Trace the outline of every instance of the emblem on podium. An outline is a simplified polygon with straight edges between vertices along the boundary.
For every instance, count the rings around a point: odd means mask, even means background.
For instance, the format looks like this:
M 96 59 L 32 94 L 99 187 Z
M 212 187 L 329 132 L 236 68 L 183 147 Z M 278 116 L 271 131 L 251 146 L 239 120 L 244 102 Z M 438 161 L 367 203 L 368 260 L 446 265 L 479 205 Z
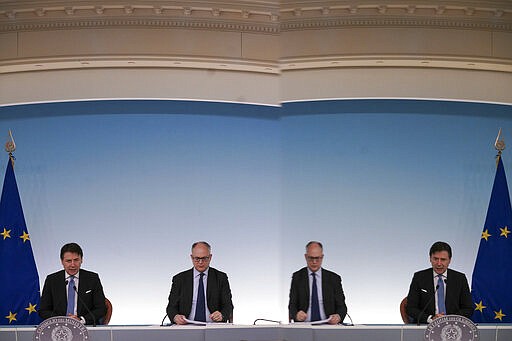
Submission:
M 479 332 L 475 324 L 469 319 L 465 317 L 457 315 L 448 315 L 436 319 L 429 324 L 425 332 L 425 341 L 466 341 L 479 340 Z
M 33 341 L 85 341 L 89 338 L 87 329 L 81 322 L 69 317 L 59 316 L 47 319 L 40 324 L 39 324 L 34 333 Z

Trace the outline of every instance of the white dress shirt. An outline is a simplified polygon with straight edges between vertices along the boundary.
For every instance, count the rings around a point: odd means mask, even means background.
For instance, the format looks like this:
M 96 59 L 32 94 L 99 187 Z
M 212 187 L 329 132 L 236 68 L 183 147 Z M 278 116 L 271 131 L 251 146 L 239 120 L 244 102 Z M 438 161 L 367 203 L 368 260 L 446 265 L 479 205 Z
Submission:
M 437 314 L 439 313 L 438 300 L 438 294 L 436 289 L 438 282 L 439 278 L 437 273 L 433 270 L 433 279 L 434 287 L 435 307 L 435 313 Z M 446 300 L 447 280 L 447 269 L 442 275 L 444 282 L 444 288 L 445 306 L 446 304 Z M 431 319 L 434 317 L 431 315 L 427 318 L 427 322 L 430 323 L 434 320 Z
M 198 290 L 199 288 L 200 272 L 193 268 L 193 291 L 192 306 L 190 314 L 188 317 L 189 320 L 195 320 L 195 315 L 197 302 Z M 206 318 L 206 322 L 213 322 L 210 317 L 210 311 L 209 311 L 206 297 L 208 272 L 209 268 L 204 271 L 203 281 L 205 300 Z
M 321 268 L 315 273 L 316 275 L 316 280 L 318 300 L 319 301 L 320 315 L 321 320 L 327 319 L 326 318 L 325 312 L 324 310 L 322 290 L 322 270 Z M 311 320 L 311 312 L 312 292 L 313 278 L 312 274 L 313 272 L 308 268 L 307 267 L 308 272 L 309 286 L 309 294 L 310 292 L 309 299 L 309 304 L 307 314 L 306 322 L 310 322 Z
M 76 289 L 76 291 L 74 297 L 74 310 L 73 314 L 76 315 L 77 315 L 77 309 L 78 297 L 79 279 L 79 271 L 74 275 L 74 282 Z M 72 276 L 67 273 L 65 273 L 66 277 L 66 297 L 68 297 L 68 295 L 71 277 Z

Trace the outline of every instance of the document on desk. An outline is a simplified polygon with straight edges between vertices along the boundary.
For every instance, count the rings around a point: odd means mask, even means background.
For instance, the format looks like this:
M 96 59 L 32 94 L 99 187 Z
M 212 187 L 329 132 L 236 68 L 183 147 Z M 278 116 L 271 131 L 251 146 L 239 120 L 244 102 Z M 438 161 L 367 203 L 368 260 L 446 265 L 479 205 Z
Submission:
M 293 322 L 292 325 L 315 325 L 328 324 L 329 318 L 325 319 L 316 321 L 308 322 Z
M 311 325 L 314 325 L 327 324 L 329 320 L 329 318 L 323 320 L 321 320 L 310 322 Z
M 199 325 L 203 325 L 204 326 L 208 324 L 206 322 L 191 320 L 185 318 L 185 321 L 189 324 Z

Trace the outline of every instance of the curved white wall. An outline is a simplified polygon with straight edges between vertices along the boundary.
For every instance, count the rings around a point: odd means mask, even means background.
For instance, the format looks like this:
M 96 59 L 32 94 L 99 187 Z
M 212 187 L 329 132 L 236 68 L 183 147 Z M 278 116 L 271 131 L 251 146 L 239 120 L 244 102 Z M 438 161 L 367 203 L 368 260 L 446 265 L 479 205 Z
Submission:
M 204 1 L 187 6 L 177 1 L 163 5 L 159 2 L 129 3 L 122 1 L 48 1 L 0 1 L 0 104 L 103 98 L 156 98 L 230 101 L 276 105 L 282 102 L 318 98 L 423 98 L 512 103 L 510 88 L 512 80 L 512 5 L 508 0 L 483 4 L 473 1 L 386 2 L 314 1 L 305 6 L 302 2 L 258 1 Z

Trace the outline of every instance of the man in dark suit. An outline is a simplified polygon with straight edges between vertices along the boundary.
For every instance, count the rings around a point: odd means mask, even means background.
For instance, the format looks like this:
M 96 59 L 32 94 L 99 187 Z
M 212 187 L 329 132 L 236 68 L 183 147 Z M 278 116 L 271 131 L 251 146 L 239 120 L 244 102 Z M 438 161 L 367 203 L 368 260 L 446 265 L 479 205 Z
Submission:
M 167 315 L 172 322 L 178 324 L 188 324 L 187 320 L 207 322 L 226 322 L 231 319 L 233 310 L 232 297 L 227 275 L 225 273 L 208 266 L 212 258 L 210 245 L 206 242 L 202 241 L 193 244 L 190 256 L 193 264 L 193 268 L 180 273 L 174 276 L 172 280 L 172 285 L 168 300 Z
M 289 319 L 298 322 L 310 322 L 328 319 L 328 324 L 337 324 L 343 321 L 347 313 L 347 308 L 345 302 L 345 298 L 341 282 L 341 277 L 335 273 L 325 269 L 321 268 L 323 257 L 323 247 L 320 242 L 312 241 L 306 245 L 306 251 L 305 256 L 307 267 L 301 269 L 293 274 L 289 298 Z
M 81 247 L 75 243 L 70 243 L 65 245 L 61 248 L 60 257 L 64 270 L 48 275 L 45 281 L 41 298 L 38 312 L 41 318 L 45 319 L 56 316 L 68 316 L 80 321 L 85 324 L 97 324 L 106 313 L 105 298 L 103 290 L 98 274 L 96 273 L 81 269 L 83 254 Z
M 450 245 L 444 242 L 436 242 L 431 246 L 429 254 L 432 267 L 415 273 L 411 282 L 407 300 L 407 313 L 415 322 L 422 323 L 428 323 L 437 318 L 449 314 L 461 315 L 469 318 L 472 314 L 473 310 L 473 305 L 469 287 L 466 277 L 463 273 L 448 268 L 452 255 L 452 251 Z

